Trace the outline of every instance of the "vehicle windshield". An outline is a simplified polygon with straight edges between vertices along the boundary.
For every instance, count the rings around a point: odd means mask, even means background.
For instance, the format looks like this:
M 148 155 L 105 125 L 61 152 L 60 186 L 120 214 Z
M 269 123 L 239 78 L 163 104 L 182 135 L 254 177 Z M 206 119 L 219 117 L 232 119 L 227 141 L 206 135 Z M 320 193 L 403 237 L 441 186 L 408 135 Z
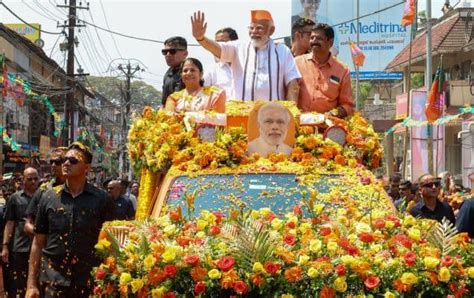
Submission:
M 337 184 L 340 188 L 339 175 L 322 175 L 318 181 L 310 186 L 301 182 L 297 175 L 280 173 L 264 174 L 258 174 L 220 175 L 206 175 L 194 177 L 184 176 L 177 177 L 172 183 L 166 198 L 166 203 L 170 208 L 181 206 L 183 214 L 188 214 L 188 208 L 185 197 L 194 196 L 194 215 L 198 215 L 201 210 L 209 210 L 227 212 L 230 208 L 235 209 L 246 208 L 251 209 L 270 208 L 274 213 L 283 214 L 289 211 L 295 206 L 300 204 L 303 194 L 308 192 L 309 187 L 315 189 L 320 193 L 327 193 Z

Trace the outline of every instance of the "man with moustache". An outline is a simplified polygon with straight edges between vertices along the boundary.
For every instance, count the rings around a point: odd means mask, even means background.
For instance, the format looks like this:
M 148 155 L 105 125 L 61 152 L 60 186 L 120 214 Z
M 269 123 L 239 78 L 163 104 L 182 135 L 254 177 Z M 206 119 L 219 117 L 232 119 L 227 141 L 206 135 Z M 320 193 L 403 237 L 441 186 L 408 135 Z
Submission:
M 266 157 L 271 153 L 285 153 L 286 155 L 290 155 L 293 149 L 284 143 L 286 138 L 291 117 L 288 110 L 278 103 L 266 103 L 258 109 L 257 119 L 259 126 L 259 137 L 250 142 L 249 142 L 247 151 L 249 154 L 258 153 L 261 157 Z
M 39 204 L 35 222 L 35 233 L 30 253 L 27 291 L 26 298 L 40 297 L 40 287 L 42 290 L 41 297 L 88 297 L 92 294 L 91 269 L 100 263 L 100 258 L 95 253 L 94 247 L 103 223 L 114 218 L 115 214 L 114 202 L 102 191 L 87 182 L 87 175 L 91 167 L 92 153 L 88 147 L 78 142 L 74 142 L 69 146 L 64 158 L 63 169 L 66 179 L 65 184 L 53 188 L 44 192 Z
M 439 196 L 441 188 L 441 184 L 440 180 L 429 174 L 421 176 L 419 183 L 420 187 L 421 199 L 409 212 L 412 216 L 417 217 L 431 219 L 441 222 L 443 218 L 445 218 L 450 221 L 454 226 L 455 222 L 455 217 L 453 212 L 451 208 L 448 203 L 439 201 Z
M 215 62 L 212 66 L 205 68 L 204 81 L 204 86 L 216 86 L 221 88 L 225 90 L 226 98 L 229 99 L 235 99 L 235 94 L 233 84 L 233 78 L 231 66 L 231 63 L 219 61 L 216 57 Z M 238 38 L 237 32 L 233 28 L 227 27 L 217 31 L 215 35 L 215 42 L 225 42 L 237 40 Z
M 26 217 L 26 222 L 24 228 L 26 233 L 30 235 L 34 235 L 34 223 L 36 215 L 37 209 L 42 193 L 47 190 L 56 187 L 56 186 L 64 184 L 65 180 L 65 176 L 63 174 L 62 165 L 64 160 L 64 156 L 67 151 L 67 147 L 58 147 L 53 149 L 50 156 L 51 172 L 53 176 L 53 179 L 41 185 L 31 201 L 29 203 L 25 213 Z
M 332 115 L 342 118 L 349 116 L 353 113 L 354 103 L 352 96 L 351 81 L 349 68 L 332 55 L 330 50 L 334 42 L 334 32 L 333 28 L 326 24 L 320 23 L 312 28 L 310 38 L 312 53 L 299 56 L 295 59 L 297 67 L 303 77 L 300 80 L 300 91 L 298 101 L 297 99 L 298 107 L 304 112 L 315 112 L 324 113 L 331 112 Z
M 236 98 L 242 100 L 297 100 L 299 89 L 298 80 L 300 75 L 296 67 L 290 50 L 284 44 L 275 44 L 271 38 L 275 28 L 271 14 L 264 10 L 252 10 L 251 15 L 251 22 L 249 28 L 250 41 L 245 43 L 239 42 L 232 42 L 218 43 L 205 36 L 207 25 L 204 14 L 198 10 L 191 18 L 193 36 L 202 46 L 221 61 L 230 63 L 233 75 L 233 82 Z
M 168 96 L 174 92 L 181 90 L 181 64 L 188 55 L 187 46 L 187 42 L 185 38 L 178 36 L 167 38 L 167 40 L 164 43 L 164 49 L 162 49 L 162 53 L 169 68 L 166 72 L 163 79 L 162 96 L 162 104 L 164 108 Z
M 7 203 L 5 214 L 5 219 L 6 223 L 3 236 L 2 251 L 1 256 L 3 262 L 8 263 L 8 268 L 9 280 L 12 284 L 7 285 L 8 289 L 8 297 L 22 297 L 25 295 L 28 267 L 28 260 L 31 243 L 31 238 L 24 232 L 25 218 L 25 211 L 34 194 L 38 188 L 39 182 L 39 176 L 36 169 L 30 167 L 24 170 L 23 177 L 23 190 L 19 190 L 10 197 Z

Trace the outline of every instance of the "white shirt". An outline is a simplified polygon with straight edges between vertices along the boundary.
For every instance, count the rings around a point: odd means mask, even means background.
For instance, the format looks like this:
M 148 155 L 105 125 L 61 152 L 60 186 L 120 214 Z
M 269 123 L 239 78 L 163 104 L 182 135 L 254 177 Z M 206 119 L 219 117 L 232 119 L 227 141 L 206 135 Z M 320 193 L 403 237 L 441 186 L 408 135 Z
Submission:
M 252 46 L 251 41 L 244 43 L 237 41 L 232 41 L 223 43 L 219 43 L 221 47 L 221 55 L 220 60 L 224 62 L 230 62 L 233 76 L 233 83 L 235 94 L 237 99 L 250 100 L 281 100 L 285 99 L 285 88 L 290 81 L 301 77 L 289 48 L 282 44 L 276 44 L 270 39 L 266 46 L 257 50 Z
M 225 90 L 227 100 L 235 99 L 235 94 L 233 86 L 233 82 L 232 69 L 228 63 L 218 62 L 208 67 L 207 66 L 204 76 L 204 86 L 217 86 Z
M 257 153 L 262 157 L 267 157 L 271 153 L 283 153 L 287 155 L 288 156 L 292 153 L 293 149 L 289 146 L 284 143 L 283 143 L 279 145 L 273 146 L 267 143 L 262 137 L 259 137 L 255 139 L 248 143 L 247 152 L 250 154 Z

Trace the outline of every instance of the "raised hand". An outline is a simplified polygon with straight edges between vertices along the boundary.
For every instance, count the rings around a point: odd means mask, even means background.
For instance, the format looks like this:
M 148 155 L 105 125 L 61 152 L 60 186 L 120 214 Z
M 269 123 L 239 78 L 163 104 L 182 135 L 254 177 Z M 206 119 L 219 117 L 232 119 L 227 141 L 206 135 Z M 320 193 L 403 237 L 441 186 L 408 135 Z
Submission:
M 198 40 L 204 39 L 206 31 L 207 27 L 207 23 L 205 21 L 205 17 L 204 12 L 199 11 L 194 13 L 191 17 L 192 31 L 193 37 Z

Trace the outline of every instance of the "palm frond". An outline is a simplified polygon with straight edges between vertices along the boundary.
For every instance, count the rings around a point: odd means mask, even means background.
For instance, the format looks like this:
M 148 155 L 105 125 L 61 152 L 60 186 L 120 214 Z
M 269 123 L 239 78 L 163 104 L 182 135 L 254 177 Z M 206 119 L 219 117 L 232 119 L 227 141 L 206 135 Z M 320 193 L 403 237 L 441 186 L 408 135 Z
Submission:
M 427 236 L 428 241 L 435 246 L 441 251 L 442 257 L 452 254 L 457 248 L 456 246 L 455 239 L 458 232 L 455 226 L 447 219 L 443 218 L 441 222 L 439 222 L 430 229 Z
M 233 252 L 234 257 L 242 262 L 243 268 L 246 272 L 251 271 L 255 262 L 259 262 L 263 263 L 271 257 L 276 247 L 276 239 L 273 238 L 270 230 L 259 222 L 248 216 L 240 216 L 236 223 L 235 234 L 230 246 Z

